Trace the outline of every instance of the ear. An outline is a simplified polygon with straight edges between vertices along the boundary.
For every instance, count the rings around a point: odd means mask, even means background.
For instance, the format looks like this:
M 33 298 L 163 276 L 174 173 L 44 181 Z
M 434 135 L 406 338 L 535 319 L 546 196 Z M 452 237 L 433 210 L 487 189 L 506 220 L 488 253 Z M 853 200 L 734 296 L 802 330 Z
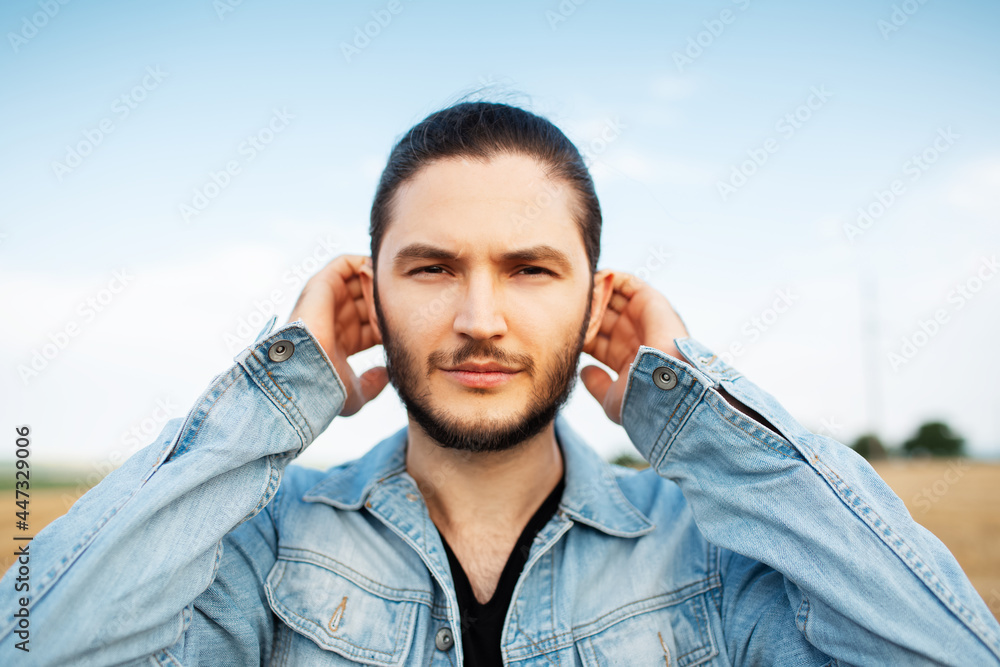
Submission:
M 604 269 L 594 273 L 594 287 L 591 305 L 591 315 L 584 341 L 584 349 L 588 348 L 599 332 L 604 315 L 613 294 L 614 272 L 610 269 Z
M 358 268 L 358 275 L 368 316 L 368 320 L 372 326 L 373 333 L 376 339 L 377 343 L 382 344 L 381 328 L 381 324 L 378 320 L 377 313 L 374 303 L 374 271 L 370 257 L 366 257 L 365 261 Z

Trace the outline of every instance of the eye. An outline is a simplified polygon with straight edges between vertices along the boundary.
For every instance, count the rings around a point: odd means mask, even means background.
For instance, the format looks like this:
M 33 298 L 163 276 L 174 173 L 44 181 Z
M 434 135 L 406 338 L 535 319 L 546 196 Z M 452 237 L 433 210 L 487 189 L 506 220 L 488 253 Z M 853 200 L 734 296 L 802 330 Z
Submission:
M 412 275 L 425 273 L 432 274 L 439 274 L 443 271 L 443 267 L 439 265 L 433 265 L 431 266 L 420 267 L 409 272 L 408 275 Z M 439 269 L 439 271 L 431 271 L 431 269 Z
M 439 275 L 444 272 L 444 268 L 440 265 L 433 265 L 429 266 L 419 267 L 408 272 L 408 275 L 426 274 L 435 275 Z M 547 269 L 536 266 L 527 266 L 521 268 L 517 273 L 527 272 L 526 275 L 555 275 L 555 273 Z
M 521 271 L 534 271 L 530 273 L 526 275 L 555 275 L 552 271 L 536 266 L 528 266 L 522 268 Z

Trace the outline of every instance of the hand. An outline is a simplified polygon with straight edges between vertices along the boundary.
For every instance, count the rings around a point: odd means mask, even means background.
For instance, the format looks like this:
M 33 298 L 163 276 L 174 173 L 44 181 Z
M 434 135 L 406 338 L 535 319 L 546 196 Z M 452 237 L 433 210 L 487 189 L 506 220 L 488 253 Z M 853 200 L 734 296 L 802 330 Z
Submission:
M 614 274 L 612 292 L 597 335 L 582 350 L 616 371 L 618 376 L 615 381 L 600 367 L 589 365 L 581 369 L 580 375 L 586 388 L 602 405 L 608 417 L 617 424 L 621 424 L 621 404 L 627 382 L 629 367 L 641 345 L 650 346 L 683 361 L 673 341 L 689 335 L 682 321 L 666 298 L 644 281 L 628 273 L 605 270 L 595 275 L 595 282 L 601 273 L 610 272 Z
M 323 269 L 308 280 L 293 309 L 289 321 L 302 320 L 321 345 L 331 360 L 338 375 L 345 384 L 348 394 L 340 414 L 344 416 L 355 414 L 366 403 L 378 395 L 389 381 L 385 366 L 377 366 L 366 371 L 359 378 L 348 363 L 347 358 L 382 342 L 377 328 L 371 325 L 358 276 L 358 268 L 371 262 L 367 256 L 351 255 L 340 255 L 329 262 Z

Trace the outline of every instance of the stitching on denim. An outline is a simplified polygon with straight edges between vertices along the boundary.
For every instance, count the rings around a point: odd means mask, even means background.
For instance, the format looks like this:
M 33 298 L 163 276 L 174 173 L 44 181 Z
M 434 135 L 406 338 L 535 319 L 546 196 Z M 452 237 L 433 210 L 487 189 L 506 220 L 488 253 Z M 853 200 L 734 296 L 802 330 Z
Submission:
M 421 589 L 399 588 L 393 587 L 374 580 L 362 574 L 353 568 L 327 555 L 304 548 L 284 546 L 280 549 L 279 559 L 288 562 L 298 562 L 312 564 L 343 578 L 374 595 L 381 597 L 387 600 L 406 602 L 419 602 L 428 604 L 422 600 L 416 600 L 408 597 L 402 600 L 394 600 L 385 597 L 377 591 L 367 588 L 365 584 L 373 585 L 389 591 L 394 591 L 400 594 L 415 593 L 432 596 L 432 593 Z M 319 561 L 306 558 L 294 558 L 294 552 L 302 552 L 322 557 L 322 559 L 335 563 L 364 581 L 357 581 L 347 574 L 331 568 Z
M 766 432 L 761 431 L 754 420 L 730 406 L 729 407 L 733 414 L 732 418 L 724 412 L 720 410 L 710 401 L 704 402 L 727 423 L 758 443 L 785 458 L 792 460 L 804 461 L 805 457 L 791 455 L 775 448 L 769 441 L 773 440 L 776 445 L 786 446 Z M 745 422 L 750 429 L 744 428 L 741 422 Z
M 293 627 L 286 622 L 284 618 L 275 614 L 275 616 L 281 624 L 281 665 L 288 665 L 290 662 L 290 658 L 293 645 L 297 640 L 296 638 L 301 636 L 300 633 L 296 632 Z
M 277 492 L 280 485 L 280 472 L 277 466 L 273 465 L 271 456 L 267 456 L 265 462 L 268 467 L 268 483 L 258 503 L 248 516 L 243 519 L 243 522 L 251 518 L 260 512 Z
M 631 363 L 630 365 L 628 373 L 628 378 L 625 391 L 623 393 L 622 403 L 619 407 L 620 411 L 620 418 L 622 422 L 622 426 L 624 427 L 625 406 L 627 402 L 627 399 L 634 380 L 635 375 L 630 372 L 633 370 Z M 638 363 L 636 363 L 636 368 L 638 368 Z
M 573 627 L 565 632 L 555 633 L 545 639 L 544 643 L 554 642 L 554 650 L 564 648 L 570 644 L 560 645 L 559 642 L 565 638 L 569 638 L 573 640 L 581 640 L 597 635 L 616 624 L 644 613 L 656 611 L 678 605 L 692 598 L 705 593 L 721 586 L 721 579 L 716 574 L 686 585 L 669 593 L 659 594 L 628 603 L 602 615 L 591 621 Z M 580 630 L 592 626 L 614 614 L 629 607 L 684 591 L 700 584 L 710 584 L 709 586 L 700 588 L 694 591 L 686 591 L 683 596 L 665 603 L 658 606 L 642 607 L 618 619 L 600 626 L 594 630 L 581 635 Z M 528 644 L 520 644 L 510 648 L 509 656 L 533 646 Z M 534 657 L 533 655 L 523 655 L 515 659 L 523 659 Z
M 188 418 L 178 433 L 177 448 L 164 459 L 169 459 L 173 456 L 180 456 L 189 449 L 190 442 L 195 438 L 218 402 L 236 382 L 237 376 L 232 373 L 226 378 L 230 381 L 222 387 L 222 391 L 210 399 L 208 394 L 191 412 Z M 196 413 L 201 413 L 203 408 L 204 413 L 199 415 L 197 427 L 192 433 L 187 434 Z
M 555 627 L 556 612 L 555 607 L 556 591 L 555 586 L 556 578 L 556 560 L 553 553 L 557 545 L 554 545 L 545 555 L 549 560 L 550 597 L 550 618 L 553 623 L 553 627 Z
M 363 651 L 385 656 L 387 660 L 395 657 L 398 652 L 401 636 L 400 627 L 410 626 L 415 608 L 412 603 L 400 602 L 409 606 L 403 610 L 401 621 L 396 632 L 392 653 L 387 653 L 374 648 L 357 645 L 341 637 L 330 638 L 327 643 L 339 642 Z M 314 629 L 322 626 L 313 620 L 300 615 L 285 605 L 279 603 L 280 607 L 288 614 L 294 617 L 305 634 L 318 637 Z
M 698 624 L 700 632 L 702 644 L 683 654 L 677 656 L 678 663 L 682 662 L 684 659 L 699 653 L 703 653 L 705 655 L 698 655 L 696 659 L 702 660 L 715 654 L 715 648 L 707 616 L 707 611 L 704 599 L 705 593 L 689 599 L 687 605 L 691 610 Z
M 273 640 L 270 644 L 270 651 L 269 655 L 265 654 L 266 660 L 260 664 L 266 664 L 270 667 L 282 667 L 283 650 L 285 641 L 286 633 L 284 624 L 280 617 L 274 617 L 277 619 L 272 636 Z
M 830 468 L 813 452 L 807 461 L 813 465 L 813 469 L 824 478 L 849 509 L 870 528 L 883 543 L 887 546 L 909 567 L 911 571 L 935 596 L 939 601 L 962 621 L 968 629 L 987 645 L 992 645 L 994 651 L 1000 644 L 997 638 L 990 636 L 986 630 L 978 627 L 983 622 L 961 603 L 957 601 L 957 597 L 925 563 L 925 559 L 917 557 L 918 552 L 899 536 L 882 517 L 877 514 L 834 470 Z M 853 494 L 855 501 L 848 500 Z M 890 542 L 889 537 L 894 537 L 894 542 Z
M 272 399 L 276 406 L 280 409 L 284 408 L 282 411 L 288 420 L 299 434 L 304 446 L 306 442 L 306 435 L 302 429 L 303 424 L 309 431 L 309 435 L 310 439 L 316 439 L 308 422 L 301 413 L 295 403 L 288 397 L 287 406 L 285 406 L 266 385 L 263 381 L 258 381 L 256 384 L 262 388 Z M 264 364 L 256 354 L 254 350 L 250 349 L 251 354 L 260 366 L 270 378 L 275 387 L 287 398 L 287 394 L 282 390 Z M 253 373 L 255 379 L 262 380 L 259 374 Z
M 651 449 L 651 459 L 656 459 L 650 463 L 654 470 L 658 471 L 671 448 L 673 443 L 684 429 L 688 421 L 694 413 L 699 405 L 705 401 L 707 388 L 702 387 L 703 391 L 693 398 L 696 388 L 702 386 L 696 382 L 680 400 L 674 411 L 657 437 L 658 442 L 679 409 L 686 406 L 686 411 L 679 419 L 673 435 L 661 444 L 662 451 L 659 455 L 654 457 Z
M 176 667 L 183 667 L 182 663 L 174 657 L 168 649 L 162 649 L 156 657 L 158 661 L 161 665 L 172 665 Z
M 598 625 L 599 628 L 590 634 L 596 634 L 622 621 L 645 612 L 654 611 L 664 608 L 678 605 L 692 598 L 703 594 L 713 587 L 721 584 L 721 582 L 714 582 L 713 586 L 698 586 L 713 581 L 711 576 L 706 578 L 693 582 L 671 593 L 658 594 L 646 597 L 621 606 L 598 617 L 592 621 L 577 627 L 577 629 L 590 626 Z M 634 612 L 630 611 L 620 618 L 599 626 L 600 621 L 607 619 L 617 613 L 630 608 L 634 608 Z M 642 606 L 642 603 L 649 603 L 656 600 L 662 600 L 662 604 L 654 601 L 653 606 Z M 681 597 L 673 600 L 669 597 L 676 593 L 681 593 Z
M 680 654 L 675 657 L 674 664 L 679 665 L 689 660 L 695 660 L 686 664 L 691 665 L 701 664 L 718 654 L 718 650 L 715 645 L 704 601 L 705 592 L 684 601 L 688 603 L 686 607 L 695 618 L 699 627 L 701 644 L 686 653 Z M 615 622 L 595 633 L 580 638 L 576 641 L 576 645 L 580 650 L 589 649 L 591 663 L 599 664 L 594 646 L 593 639 L 619 623 Z M 662 636 L 659 634 L 661 645 L 669 657 L 669 650 L 663 643 Z M 652 611 L 674 606 L 670 605 L 666 607 L 662 607 Z M 667 664 L 671 664 L 668 659 Z
M 651 521 L 630 502 L 618 482 L 618 477 L 614 474 L 610 464 L 605 463 L 602 468 L 601 474 L 602 479 L 606 480 L 608 484 L 612 489 L 611 501 L 625 513 L 633 513 L 646 523 L 644 527 L 629 532 L 648 531 L 654 529 L 656 524 Z M 616 533 L 625 534 L 626 531 L 615 531 Z
M 295 429 L 299 434 L 303 442 L 303 447 L 306 443 L 306 434 L 302 431 L 301 426 L 298 422 L 300 419 L 310 433 L 311 439 L 315 439 L 311 427 L 301 414 L 294 402 L 289 399 L 287 408 L 283 403 L 267 386 L 263 381 L 255 383 L 272 398 L 276 406 L 280 408 L 285 407 L 284 412 Z M 252 348 L 250 353 L 267 375 L 271 374 Z M 259 374 L 253 373 L 253 377 L 260 379 Z M 276 382 L 273 384 L 280 390 Z
M 548 654 L 556 650 L 560 650 L 559 646 L 555 646 L 549 651 L 543 651 L 539 646 L 521 626 L 517 617 L 515 617 L 514 621 L 519 633 L 528 639 L 532 647 L 536 648 L 541 656 L 544 657 L 549 664 L 555 664 L 549 656 Z M 515 651 L 511 648 L 511 652 Z
M 802 594 L 802 599 L 796 613 L 795 621 L 804 637 L 808 638 L 806 626 L 810 609 L 810 605 L 805 594 Z
M 575 643 L 583 650 L 589 651 L 589 655 L 581 655 L 581 658 L 586 657 L 591 665 L 599 665 L 597 658 L 596 652 L 589 637 L 583 639 Z
M 98 518 L 96 526 L 89 532 L 83 535 L 80 539 L 72 548 L 68 554 L 63 556 L 49 571 L 43 574 L 38 585 L 38 595 L 32 599 L 40 599 L 48 589 L 65 571 L 68 562 L 75 561 L 78 555 L 92 542 L 96 535 L 110 520 L 116 514 L 130 502 L 153 474 L 160 467 L 165 452 L 169 452 L 172 447 L 168 447 L 161 451 L 160 456 L 138 486 L 132 489 L 131 493 L 124 500 L 119 507 L 112 507 Z M 179 440 L 183 430 L 183 425 L 171 439 L 171 444 L 175 440 Z
M 667 452 L 670 448 L 672 438 L 664 439 L 664 435 L 678 411 L 684 404 L 687 394 L 678 401 L 673 411 L 664 422 L 663 426 L 656 436 L 653 447 L 650 452 L 651 465 L 655 470 L 665 457 Z M 662 449 L 658 456 L 653 456 L 658 446 Z M 683 423 L 683 418 L 680 423 Z
M 278 389 L 286 398 L 291 404 L 292 400 L 291 397 L 284 391 L 273 375 L 270 371 L 266 371 L 267 374 Z

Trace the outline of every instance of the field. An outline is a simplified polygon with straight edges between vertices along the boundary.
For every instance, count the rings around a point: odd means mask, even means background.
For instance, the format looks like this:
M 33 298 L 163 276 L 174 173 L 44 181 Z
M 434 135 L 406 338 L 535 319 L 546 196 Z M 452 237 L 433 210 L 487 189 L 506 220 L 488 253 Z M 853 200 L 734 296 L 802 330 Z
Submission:
M 876 463 L 874 467 L 906 504 L 912 516 L 932 532 L 950 549 L 994 614 L 1000 620 L 1000 464 L 976 462 L 965 460 L 890 460 Z M 45 525 L 64 513 L 81 492 L 77 487 L 31 489 L 29 534 L 36 534 Z M 0 523 L 0 544 L 14 545 L 14 508 L 9 519 Z M 5 571 L 14 562 L 13 549 L 4 546 L 0 556 L 0 571 Z M 5 505 L 12 509 L 14 491 L 5 489 L 0 496 L 7 499 Z

